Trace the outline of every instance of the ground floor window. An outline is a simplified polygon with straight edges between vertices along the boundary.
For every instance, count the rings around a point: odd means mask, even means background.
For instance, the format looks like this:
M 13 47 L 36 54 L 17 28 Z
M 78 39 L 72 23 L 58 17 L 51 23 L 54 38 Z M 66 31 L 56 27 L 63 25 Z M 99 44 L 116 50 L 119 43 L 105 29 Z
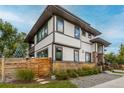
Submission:
M 62 54 L 63 56 L 62 48 L 60 47 L 56 47 L 55 52 L 55 57 L 57 61 L 62 61 Z
M 48 49 L 44 49 L 46 50 L 43 50 L 37 53 L 37 57 L 48 57 Z
M 78 50 L 74 50 L 74 60 L 75 62 L 79 62 L 79 51 Z
M 91 62 L 91 53 L 87 52 L 85 52 L 85 62 Z

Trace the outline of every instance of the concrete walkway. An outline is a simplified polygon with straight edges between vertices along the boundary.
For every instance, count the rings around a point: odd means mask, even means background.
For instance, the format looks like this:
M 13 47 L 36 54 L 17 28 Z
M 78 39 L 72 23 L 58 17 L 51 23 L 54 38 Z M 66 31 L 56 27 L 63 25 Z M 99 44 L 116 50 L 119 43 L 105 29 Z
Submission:
M 103 72 L 109 74 L 113 75 L 124 76 L 124 74 L 120 73 L 114 73 L 110 71 L 105 71 Z
M 109 81 L 98 85 L 91 87 L 94 88 L 124 88 L 124 75 L 123 77 Z

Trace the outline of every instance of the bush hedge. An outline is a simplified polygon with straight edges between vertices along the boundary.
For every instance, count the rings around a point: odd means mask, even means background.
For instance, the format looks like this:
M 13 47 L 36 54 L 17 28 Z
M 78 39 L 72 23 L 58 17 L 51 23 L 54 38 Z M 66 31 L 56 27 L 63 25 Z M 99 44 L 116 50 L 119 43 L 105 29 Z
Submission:
M 29 82 L 33 81 L 35 75 L 34 74 L 32 71 L 33 70 L 28 69 L 25 69 L 21 70 L 17 70 L 16 75 L 17 80 L 25 82 Z
M 93 68 L 88 67 L 84 67 L 80 69 L 71 69 L 65 70 L 55 71 L 54 74 L 55 74 L 57 79 L 59 80 L 63 80 L 71 78 L 75 78 L 79 76 L 84 76 L 96 74 L 100 73 L 100 68 L 96 67 L 91 67 Z

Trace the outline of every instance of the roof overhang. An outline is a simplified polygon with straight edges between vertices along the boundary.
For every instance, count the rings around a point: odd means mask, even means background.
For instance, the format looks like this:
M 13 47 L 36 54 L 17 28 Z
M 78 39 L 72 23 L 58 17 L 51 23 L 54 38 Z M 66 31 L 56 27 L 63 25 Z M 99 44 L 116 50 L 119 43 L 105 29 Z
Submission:
M 95 38 L 91 40 L 89 40 L 93 43 L 98 43 L 102 44 L 106 47 L 110 45 L 110 44 L 112 44 L 107 41 L 103 39 L 98 37 L 99 38 Z
M 37 32 L 40 28 L 41 27 L 45 24 L 45 22 L 49 20 L 53 15 L 57 15 L 60 16 L 65 19 L 69 21 L 74 24 L 79 25 L 81 28 L 82 29 L 86 30 L 87 32 L 91 33 L 95 36 L 99 35 L 102 33 L 98 31 L 97 30 L 90 26 L 90 24 L 89 24 L 83 20 L 74 15 L 67 10 L 59 6 L 55 5 L 48 5 L 44 11 L 35 24 L 27 36 L 25 40 L 25 42 L 27 42 L 32 43 L 33 41 L 33 39 L 32 39 Z

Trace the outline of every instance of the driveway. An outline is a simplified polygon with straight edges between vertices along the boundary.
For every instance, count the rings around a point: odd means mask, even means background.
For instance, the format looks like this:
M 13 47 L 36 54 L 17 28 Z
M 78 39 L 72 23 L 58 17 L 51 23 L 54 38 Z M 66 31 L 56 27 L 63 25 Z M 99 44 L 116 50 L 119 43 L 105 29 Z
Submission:
M 100 73 L 100 74 L 88 76 L 81 77 L 74 79 L 71 80 L 72 83 L 77 85 L 78 87 L 83 88 L 87 88 L 92 87 L 96 85 L 97 85 L 110 81 L 121 77 L 122 76 L 109 74 L 104 73 Z M 124 79 L 123 80 L 124 82 Z
M 105 83 L 94 86 L 93 88 L 124 88 L 124 75 L 123 77 L 110 81 Z

